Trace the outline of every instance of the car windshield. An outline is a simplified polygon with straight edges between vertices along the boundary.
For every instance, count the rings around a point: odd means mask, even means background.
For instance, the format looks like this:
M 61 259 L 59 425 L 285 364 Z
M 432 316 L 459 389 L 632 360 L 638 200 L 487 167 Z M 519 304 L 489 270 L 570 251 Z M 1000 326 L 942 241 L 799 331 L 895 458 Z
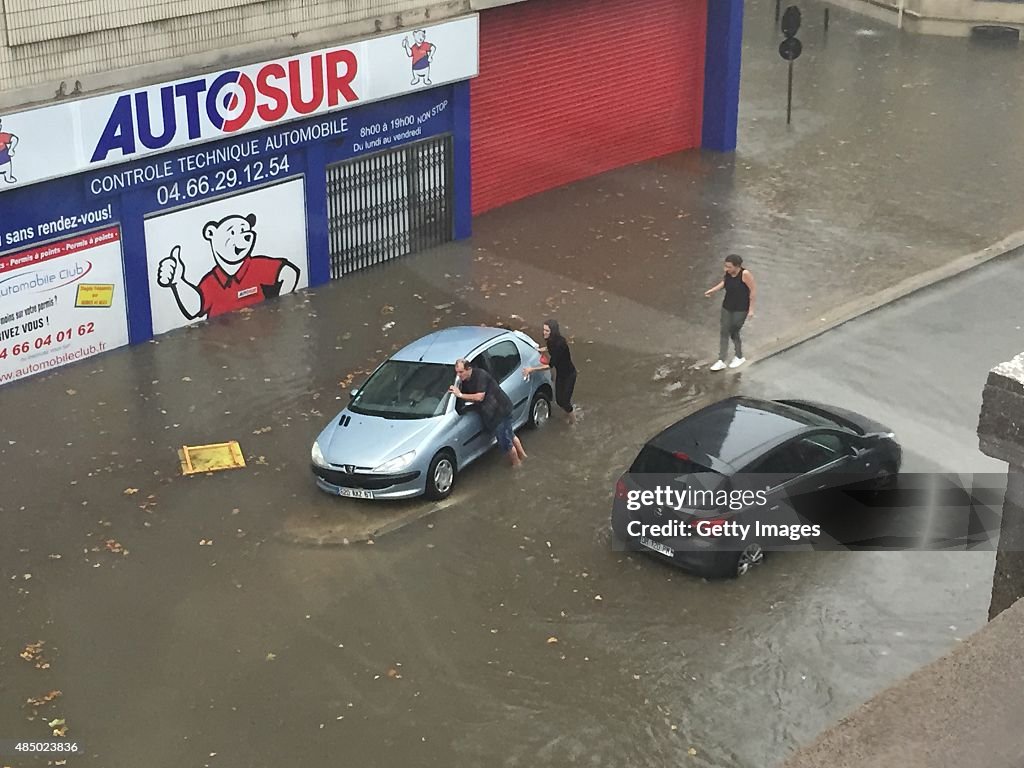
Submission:
M 455 377 L 452 367 L 448 365 L 389 360 L 380 367 L 362 387 L 349 405 L 349 410 L 355 413 L 393 419 L 421 419 L 434 417 L 442 414 L 448 397 L 448 387 L 454 383 Z

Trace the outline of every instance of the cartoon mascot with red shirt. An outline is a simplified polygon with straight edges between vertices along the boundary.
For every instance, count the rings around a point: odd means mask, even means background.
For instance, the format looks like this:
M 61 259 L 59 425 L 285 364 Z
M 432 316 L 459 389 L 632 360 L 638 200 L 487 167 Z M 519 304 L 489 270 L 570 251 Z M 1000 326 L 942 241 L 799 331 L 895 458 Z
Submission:
M 428 85 L 432 84 L 430 77 L 430 69 L 436 49 L 435 45 L 426 40 L 426 30 L 418 29 L 413 32 L 413 41 L 411 45 L 408 38 L 403 38 L 402 44 L 408 57 L 412 60 L 412 76 L 411 85 L 417 85 L 422 83 Z
M 18 143 L 18 137 L 8 132 L 4 132 L 2 128 L 2 121 L 0 121 L 0 180 L 9 183 L 16 183 L 17 181 L 13 174 L 12 165 L 12 158 L 15 154 L 14 150 Z
M 170 255 L 159 261 L 157 279 L 158 285 L 172 290 L 180 310 L 190 320 L 214 317 L 244 307 L 260 303 L 265 299 L 292 292 L 297 285 L 300 277 L 299 269 L 286 259 L 252 255 L 256 241 L 256 214 L 244 216 L 232 215 L 204 225 L 202 235 L 210 245 L 215 265 L 198 283 L 190 282 L 185 273 L 185 266 L 180 253 L 180 246 L 174 246 Z

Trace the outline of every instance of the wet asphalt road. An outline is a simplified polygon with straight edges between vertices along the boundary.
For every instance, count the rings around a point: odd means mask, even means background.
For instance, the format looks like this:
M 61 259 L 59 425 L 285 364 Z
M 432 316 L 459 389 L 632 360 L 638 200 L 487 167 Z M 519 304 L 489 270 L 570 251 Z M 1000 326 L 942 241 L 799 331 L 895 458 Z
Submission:
M 974 449 L 973 429 L 987 368 L 1018 352 L 1014 263 L 994 265 L 935 294 L 886 310 L 737 375 L 715 377 L 691 367 L 714 349 L 718 305 L 699 296 L 719 275 L 722 252 L 739 249 L 758 271 L 765 298 L 747 337 L 751 345 L 906 273 L 989 243 L 1019 226 L 1022 159 L 1007 136 L 1019 106 L 1005 96 L 1024 70 L 1012 52 L 967 50 L 963 41 L 905 38 L 835 13 L 826 51 L 806 10 L 794 129 L 784 126 L 784 65 L 775 59 L 769 3 L 749 6 L 740 151 L 735 157 L 691 153 L 605 175 L 478 219 L 475 239 L 6 388 L 0 393 L 5 419 L 0 444 L 0 738 L 43 738 L 45 718 L 61 717 L 92 754 L 80 766 L 294 765 L 326 760 L 376 765 L 636 765 L 769 765 L 881 687 L 944 651 L 985 620 L 993 555 L 809 554 L 780 559 L 740 583 L 708 584 L 610 547 L 606 522 L 612 483 L 643 439 L 687 410 L 697 397 L 735 392 L 827 395 L 891 421 L 908 448 L 908 468 L 991 467 Z M 450 508 L 372 544 L 330 549 L 297 548 L 281 539 L 293 516 L 333 515 L 346 503 L 315 491 L 307 469 L 309 443 L 346 399 L 339 381 L 355 379 L 389 351 L 442 324 L 499 322 L 536 328 L 554 314 L 573 337 L 583 418 L 578 427 L 524 435 L 529 466 L 514 476 L 492 456 L 467 472 Z M 204 477 L 178 477 L 177 446 L 240 439 L 249 467 Z M 38 670 L 16 654 L 40 640 L 50 668 Z M 25 699 L 62 691 L 34 720 Z

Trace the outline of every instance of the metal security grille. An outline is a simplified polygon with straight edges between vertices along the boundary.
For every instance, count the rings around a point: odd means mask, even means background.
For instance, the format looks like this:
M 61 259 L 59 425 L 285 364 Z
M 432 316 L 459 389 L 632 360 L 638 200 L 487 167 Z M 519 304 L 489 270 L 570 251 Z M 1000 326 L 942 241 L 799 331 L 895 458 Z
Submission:
M 446 135 L 348 161 L 327 168 L 328 220 L 332 278 L 338 278 L 353 272 L 450 241 L 452 237 L 452 138 Z

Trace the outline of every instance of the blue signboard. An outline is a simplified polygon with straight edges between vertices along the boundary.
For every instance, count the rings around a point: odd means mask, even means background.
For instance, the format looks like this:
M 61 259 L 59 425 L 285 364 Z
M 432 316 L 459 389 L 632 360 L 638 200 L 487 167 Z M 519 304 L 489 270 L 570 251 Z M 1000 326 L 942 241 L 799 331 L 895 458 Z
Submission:
M 330 165 L 444 134 L 452 134 L 454 178 L 450 180 L 454 200 L 455 238 L 468 237 L 470 223 L 469 154 L 469 84 L 462 82 L 393 99 L 158 155 L 132 162 L 5 192 L 0 227 L 0 286 L 32 285 L 18 277 L 28 267 L 64 258 L 77 249 L 91 248 L 90 270 L 101 259 L 123 259 L 123 285 L 108 290 L 114 279 L 78 291 L 91 308 L 107 300 L 127 315 L 128 339 L 134 344 L 170 329 L 328 280 L 330 264 L 328 233 L 327 169 Z

